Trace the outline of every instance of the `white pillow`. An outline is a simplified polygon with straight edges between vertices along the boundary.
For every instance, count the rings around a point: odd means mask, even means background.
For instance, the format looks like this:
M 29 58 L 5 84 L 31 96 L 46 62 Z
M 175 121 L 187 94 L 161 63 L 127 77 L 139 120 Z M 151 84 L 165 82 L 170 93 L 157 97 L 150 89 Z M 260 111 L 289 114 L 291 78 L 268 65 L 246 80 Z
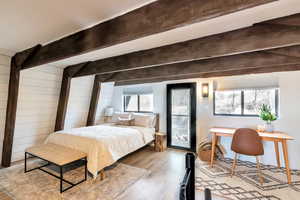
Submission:
M 152 128 L 154 128 L 156 123 L 156 116 L 151 114 L 138 114 L 134 113 L 133 115 L 132 113 L 132 117 L 134 120 L 134 125 L 137 126 Z
M 155 128 L 157 122 L 156 115 L 152 115 L 152 119 L 150 125 L 151 128 Z
M 132 119 L 132 114 L 130 113 L 123 113 L 119 112 L 121 113 L 114 113 L 112 117 L 112 122 L 116 122 L 120 119 L 118 118 L 125 119 Z
M 117 122 L 116 121 L 116 125 L 127 126 L 133 126 L 134 124 L 134 119 L 129 119 L 119 118 Z

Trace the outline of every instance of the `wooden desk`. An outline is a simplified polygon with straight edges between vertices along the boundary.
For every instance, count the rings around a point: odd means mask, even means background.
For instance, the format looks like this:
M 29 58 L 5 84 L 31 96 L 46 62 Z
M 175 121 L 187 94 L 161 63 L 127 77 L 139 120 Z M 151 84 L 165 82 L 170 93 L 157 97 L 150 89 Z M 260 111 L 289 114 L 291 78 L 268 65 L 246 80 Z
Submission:
M 279 132 L 267 133 L 269 132 L 258 132 L 258 133 L 262 138 L 263 141 L 270 141 L 274 142 L 275 151 L 276 155 L 277 163 L 278 167 L 281 167 L 280 160 L 280 158 L 278 145 L 279 141 L 282 145 L 283 152 L 286 170 L 287 179 L 289 184 L 291 184 L 291 174 L 289 165 L 288 152 L 287 144 L 287 140 L 293 140 L 293 138 L 285 133 Z M 219 137 L 223 136 L 228 137 L 233 137 L 233 133 L 234 134 L 236 129 L 234 128 L 221 128 L 215 127 L 210 129 L 210 133 L 212 134 L 212 145 L 211 162 L 210 164 L 212 168 L 213 166 L 214 157 L 215 149 L 216 145 L 218 142 Z

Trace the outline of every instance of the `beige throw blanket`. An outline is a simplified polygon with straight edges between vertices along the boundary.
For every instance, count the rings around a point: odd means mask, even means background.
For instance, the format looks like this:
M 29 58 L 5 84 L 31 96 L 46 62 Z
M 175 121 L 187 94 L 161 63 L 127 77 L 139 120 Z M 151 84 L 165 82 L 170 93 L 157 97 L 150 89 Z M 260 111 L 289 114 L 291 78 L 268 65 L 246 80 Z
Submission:
M 94 177 L 96 177 L 98 172 L 104 168 L 111 165 L 119 159 L 128 154 L 144 146 L 148 143 L 154 139 L 154 135 L 155 131 L 153 128 L 148 128 L 132 126 L 128 127 L 122 126 L 100 125 L 98 126 L 93 126 L 87 127 L 77 128 L 56 132 L 52 134 L 47 138 L 46 143 L 52 143 L 75 149 L 87 153 L 88 157 L 88 171 L 93 174 Z

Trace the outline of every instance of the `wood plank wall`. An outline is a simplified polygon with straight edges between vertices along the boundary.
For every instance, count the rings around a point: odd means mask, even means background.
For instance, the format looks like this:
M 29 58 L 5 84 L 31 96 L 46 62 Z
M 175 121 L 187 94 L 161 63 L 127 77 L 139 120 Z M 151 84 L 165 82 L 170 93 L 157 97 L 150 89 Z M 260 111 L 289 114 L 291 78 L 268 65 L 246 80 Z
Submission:
M 4 133 L 5 124 L 6 110 L 7 102 L 8 88 L 10 69 L 10 63 L 11 57 L 5 55 L 1 55 L 0 53 L 0 161 L 1 163 L 2 155 L 2 149 Z
M 46 65 L 21 71 L 18 103 L 17 112 L 16 123 L 13 146 L 12 161 L 22 160 L 24 156 L 24 149 L 33 145 L 43 143 L 47 136 L 54 131 L 57 107 L 59 98 L 59 94 L 61 83 L 63 70 L 64 69 L 49 65 Z
M 21 71 L 20 84 L 15 131 L 12 155 L 12 162 L 22 160 L 24 156 L 24 150 L 28 147 L 38 144 L 43 143 L 48 135 L 54 132 L 55 122 L 60 90 L 63 71 L 63 68 L 48 65 L 38 67 Z M 90 100 L 94 78 L 94 76 L 87 76 L 89 77 L 76 78 L 72 79 L 71 86 L 70 100 L 68 106 L 66 118 L 65 128 L 72 128 L 86 125 L 87 116 L 89 108 Z M 7 102 L 8 86 L 10 68 L 10 57 L 6 56 L 0 55 L 0 136 L 0 160 L 2 155 L 2 150 L 5 122 L 6 106 Z
M 65 129 L 68 128 L 74 128 L 79 127 L 86 126 L 87 119 L 92 91 L 94 79 L 94 74 L 93 76 L 89 76 L 77 78 L 73 78 L 71 81 L 71 85 L 70 94 L 67 110 L 65 125 Z

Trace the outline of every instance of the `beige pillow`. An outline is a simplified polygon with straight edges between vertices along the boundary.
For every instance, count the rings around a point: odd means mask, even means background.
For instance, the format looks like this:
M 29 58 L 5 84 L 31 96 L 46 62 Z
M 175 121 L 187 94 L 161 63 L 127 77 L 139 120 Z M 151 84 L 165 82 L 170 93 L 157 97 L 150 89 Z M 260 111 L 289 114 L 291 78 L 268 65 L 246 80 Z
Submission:
M 135 121 L 134 120 L 134 125 L 137 126 L 152 128 L 156 127 L 155 126 L 156 119 L 155 115 L 143 114 L 133 114 L 132 117 Z
M 134 121 L 136 120 L 132 119 L 122 118 L 119 117 L 117 122 L 116 125 L 127 126 L 133 126 L 134 125 Z

